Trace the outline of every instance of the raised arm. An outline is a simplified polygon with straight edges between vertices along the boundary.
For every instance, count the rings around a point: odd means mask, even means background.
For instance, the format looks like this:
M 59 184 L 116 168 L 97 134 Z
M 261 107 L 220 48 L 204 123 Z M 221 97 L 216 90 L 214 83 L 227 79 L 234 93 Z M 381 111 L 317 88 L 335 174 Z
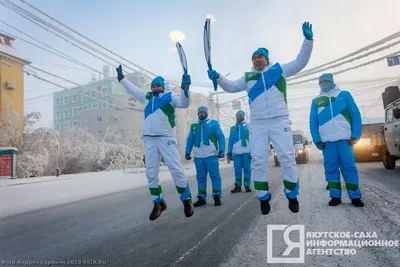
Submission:
M 289 77 L 294 75 L 301 71 L 308 63 L 311 56 L 311 54 L 313 47 L 313 35 L 312 26 L 309 22 L 304 22 L 302 26 L 303 36 L 304 34 L 305 39 L 301 48 L 300 52 L 297 56 L 296 59 L 288 63 L 282 65 L 283 72 L 283 76 L 285 77 Z
M 300 51 L 295 60 L 292 61 L 281 66 L 283 70 L 283 76 L 285 77 L 289 77 L 294 75 L 301 71 L 301 70 L 305 68 L 309 61 L 313 47 L 313 40 L 309 40 L 305 39 L 302 46 Z
M 178 95 L 173 93 L 172 98 L 172 100 L 174 107 L 181 108 L 186 108 L 190 105 L 190 101 L 189 96 L 190 98 L 189 89 L 191 82 L 191 80 L 190 75 L 186 74 L 185 73 L 182 77 L 182 82 L 181 87 L 183 91 L 181 95 Z
M 209 69 L 208 74 L 209 79 L 214 80 L 212 79 L 217 79 L 218 85 L 225 91 L 230 93 L 234 93 L 246 90 L 246 86 L 245 77 L 243 77 L 237 80 L 232 80 L 234 81 L 229 80 L 224 77 L 222 77 L 219 73 L 214 70 L 210 70 Z
M 135 85 L 131 83 L 128 79 L 124 77 L 120 82 L 127 90 L 130 93 L 138 100 L 143 103 L 145 102 L 145 99 L 146 93 L 139 88 Z
M 138 100 L 143 103 L 145 102 L 145 99 L 146 93 L 144 92 L 139 88 L 135 85 L 131 83 L 128 79 L 124 77 L 121 64 L 117 69 L 116 67 L 116 69 L 118 76 L 118 80 L 128 91 L 130 93 Z
M 182 95 L 178 95 L 174 93 L 172 93 L 172 102 L 174 106 L 174 107 L 179 108 L 186 108 L 188 107 L 190 103 L 190 99 L 189 97 L 190 95 L 188 91 L 188 97 L 186 97 L 183 93 Z

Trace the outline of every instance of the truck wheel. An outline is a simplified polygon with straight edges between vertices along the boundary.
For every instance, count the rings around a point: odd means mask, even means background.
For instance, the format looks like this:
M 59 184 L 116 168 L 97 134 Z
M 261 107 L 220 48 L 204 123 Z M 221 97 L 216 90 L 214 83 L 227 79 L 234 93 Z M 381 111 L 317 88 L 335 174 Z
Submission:
M 383 163 L 385 168 L 388 169 L 395 169 L 396 163 L 396 157 L 390 155 L 384 154 L 383 159 Z

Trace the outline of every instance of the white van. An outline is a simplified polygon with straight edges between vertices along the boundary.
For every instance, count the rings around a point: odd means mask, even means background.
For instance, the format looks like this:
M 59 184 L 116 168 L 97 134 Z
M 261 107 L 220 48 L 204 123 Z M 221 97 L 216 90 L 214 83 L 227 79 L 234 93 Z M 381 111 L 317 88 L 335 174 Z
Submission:
M 299 164 L 304 164 L 308 162 L 309 160 L 310 155 L 310 151 L 309 142 L 303 132 L 299 130 L 295 130 L 297 131 L 292 131 L 293 137 L 294 152 L 296 159 L 296 163 Z M 279 166 L 280 165 L 279 161 L 275 152 L 274 153 L 274 158 L 275 166 Z M 273 148 L 273 146 L 270 147 Z

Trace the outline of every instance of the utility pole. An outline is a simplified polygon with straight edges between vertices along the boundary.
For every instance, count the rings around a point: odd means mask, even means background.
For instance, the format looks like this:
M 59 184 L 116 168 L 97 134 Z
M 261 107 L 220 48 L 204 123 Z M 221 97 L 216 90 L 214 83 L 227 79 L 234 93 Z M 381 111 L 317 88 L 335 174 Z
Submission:
M 364 119 L 364 123 L 366 123 L 366 119 L 365 106 L 362 106 L 363 113 L 363 117 L 364 118 L 363 121 Z
M 214 95 L 217 95 L 217 97 L 215 105 L 216 111 L 216 118 L 219 122 L 219 113 L 220 107 L 219 98 L 219 94 L 223 94 L 225 93 L 224 91 L 220 92 L 212 92 L 212 90 L 209 94 L 209 106 L 211 107 L 212 113 L 211 115 L 214 119 Z M 225 78 L 231 74 L 231 71 L 224 76 Z

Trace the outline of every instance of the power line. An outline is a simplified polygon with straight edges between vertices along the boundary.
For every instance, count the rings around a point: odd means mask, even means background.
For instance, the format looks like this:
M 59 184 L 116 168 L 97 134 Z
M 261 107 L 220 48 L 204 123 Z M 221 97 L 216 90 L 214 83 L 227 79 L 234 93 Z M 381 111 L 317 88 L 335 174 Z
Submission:
M 24 101 L 25 103 L 30 101 L 35 100 L 46 97 L 53 96 L 53 93 L 49 93 L 51 94 L 42 95 L 31 98 L 28 99 Z
M 114 67 L 116 67 L 116 65 L 105 60 L 90 52 L 67 39 L 59 35 L 50 29 L 52 29 L 64 35 L 68 38 L 86 47 L 88 47 L 92 50 L 96 51 L 100 54 L 109 57 L 109 56 L 95 49 L 75 38 L 67 33 L 66 33 L 36 16 L 15 4 L 7 0 L 4 0 L 8 2 L 0 2 L 2 5 L 10 9 L 26 19 L 30 20 L 30 21 L 49 32 L 53 33 L 53 34 L 69 43 L 83 51 Z M 36 22 L 37 21 L 38 21 L 44 25 L 46 25 L 48 28 L 43 27 L 43 26 Z M 133 70 L 133 69 L 125 65 L 123 66 L 127 68 Z M 115 59 L 112 60 L 116 61 Z M 29 15 L 24 15 L 27 14 Z
M 89 88 L 89 91 L 97 93 L 97 91 L 87 86 L 84 86 L 69 80 L 54 74 L 46 71 L 42 69 L 32 66 L 28 66 L 30 67 L 25 69 L 29 69 L 30 68 L 35 69 L 42 72 L 54 77 L 61 79 L 70 83 L 72 83 L 76 85 L 77 86 L 85 88 Z M 103 92 L 102 94 L 106 96 L 108 96 L 112 98 L 120 100 L 124 102 L 130 103 L 130 101 L 126 99 L 120 98 L 117 97 L 117 96 L 109 94 Z M 0 52 L 0 55 L 7 55 L 2 52 Z
M 71 35 L 49 23 L 38 17 L 32 13 L 17 5 L 8 0 L 3 0 L 7 2 L 0 2 L 4 6 L 10 9 L 16 13 L 21 16 L 42 28 L 49 32 L 50 32 L 81 50 L 112 66 L 113 68 L 117 66 L 105 60 L 90 52 L 76 44 L 65 38 L 59 35 L 55 32 L 50 29 L 52 29 L 56 31 L 79 44 L 88 48 L 93 51 L 94 51 L 103 56 L 119 63 L 119 61 L 115 59 L 93 47 L 77 39 Z M 149 75 L 150 73 L 153 77 L 157 76 L 155 74 L 150 72 L 128 60 L 124 59 L 127 61 L 140 69 L 138 71 L 122 63 L 120 64 L 128 69 L 132 70 L 133 72 L 137 72 L 141 73 L 146 80 L 150 81 L 153 79 Z M 106 50 L 121 58 L 120 56 L 84 36 L 83 37 L 89 40 L 94 43 Z M 47 29 L 35 21 L 38 21 L 42 24 L 48 27 Z M 77 32 L 65 25 L 63 23 L 62 25 L 73 31 L 77 33 Z M 42 11 L 38 11 L 48 16 L 50 16 Z M 196 92 L 190 92 L 194 95 L 198 95 Z M 36 8 L 29 4 L 25 3 L 29 5 L 33 8 L 36 9 Z M 173 83 L 170 84 L 180 87 Z
M 310 69 L 304 71 L 297 74 L 297 75 L 301 75 L 307 73 L 309 73 L 316 70 L 321 68 L 335 63 L 353 56 L 368 50 L 379 45 L 383 44 L 400 36 L 400 31 L 393 34 L 382 39 L 364 47 L 353 52 L 335 60 L 328 62 Z
M 54 74 L 41 69 L 33 66 L 29 66 L 29 68 L 32 68 L 36 70 L 40 71 L 49 75 L 63 80 L 73 84 L 79 87 L 88 88 L 89 90 L 89 91 L 97 93 L 99 91 L 97 91 L 93 89 L 88 86 L 84 86 L 69 80 Z M 117 96 L 109 94 L 103 92 L 102 94 L 109 97 L 120 100 L 124 102 L 131 103 L 129 100 L 121 98 L 118 98 Z M 1 51 L 0 53 L 1 55 Z
M 86 95 L 80 92 L 63 86 L 48 80 L 35 74 L 36 73 L 32 73 L 25 70 L 22 71 L 29 75 L 30 75 L 38 79 L 54 85 L 69 91 L 71 91 L 79 95 L 81 95 L 93 100 L 94 100 L 100 103 L 106 104 L 110 106 L 113 106 L 117 108 L 129 111 L 133 111 L 131 109 L 120 106 L 94 98 Z
M 27 105 L 28 105 L 40 103 L 44 102 L 51 101 L 53 100 L 52 95 L 50 98 L 44 99 L 37 101 L 26 103 L 24 104 Z
M 92 72 L 92 70 L 85 69 L 79 68 L 77 68 L 70 66 L 59 64 L 39 60 L 28 58 L 25 57 L 25 59 L 35 63 L 36 64 L 41 64 L 50 65 L 52 66 L 66 68 L 72 70 L 76 70 L 88 72 Z M 103 73 L 99 71 L 98 74 L 105 74 Z
M 289 76 L 288 81 L 299 79 L 306 76 L 309 76 L 316 73 L 325 71 L 326 70 L 338 67 L 345 64 L 353 62 L 353 61 L 358 60 L 373 54 L 380 52 L 384 50 L 392 47 L 398 44 L 400 44 L 400 40 L 385 46 L 381 48 L 376 49 L 365 54 L 345 61 L 334 65 L 312 71 L 302 74 L 292 77 L 290 77 Z
M 334 75 L 339 74 L 355 69 L 369 65 L 380 61 L 386 59 L 386 58 L 392 56 L 397 55 L 400 53 L 400 49 L 399 51 L 394 52 L 379 58 L 366 62 L 352 67 L 342 70 L 334 72 L 331 73 Z M 288 85 L 294 85 L 304 83 L 310 81 L 318 80 L 319 77 L 315 77 L 309 79 L 293 83 L 289 83 Z
M 158 76 L 157 75 L 143 68 L 121 56 L 103 46 L 89 38 L 78 32 L 73 29 L 65 24 L 56 19 L 48 14 L 29 3 L 25 1 L 21 0 L 21 2 L 36 10 L 37 11 L 42 14 L 54 21 L 58 23 L 71 31 L 85 39 L 94 44 L 98 46 L 117 57 L 124 60 L 129 63 L 140 69 L 141 71 L 146 72 L 154 76 Z
M 57 53 L 54 52 L 35 44 L 28 41 L 22 38 L 2 30 L 1 31 L 7 35 L 8 35 L 14 38 L 22 41 L 41 49 L 45 51 L 77 64 L 91 70 L 99 73 L 102 74 L 102 73 L 91 67 L 72 57 L 68 55 L 37 39 L 26 33 L 7 23 L 1 20 L 0 21 L 0 22 L 10 27 L 26 36 L 47 47 L 57 52 Z
M 107 48 L 96 42 L 84 35 L 78 32 L 67 25 L 61 22 L 40 9 L 25 1 L 20 1 L 47 17 L 63 26 L 76 34 L 119 58 L 122 59 L 136 67 L 139 70 L 136 70 L 122 63 L 120 63 L 122 66 L 135 72 L 140 72 L 149 82 L 157 75 L 143 68 L 129 60 L 119 55 Z M 5 0 L 10 5 L 15 6 L 13 7 L 21 11 L 17 13 L 23 12 L 29 16 L 32 17 L 48 27 L 52 28 L 72 40 L 92 50 L 105 57 L 115 61 L 119 63 L 119 61 L 102 52 L 95 48 L 77 39 L 64 31 L 59 29 L 51 24 L 41 19 L 25 9 L 19 6 L 14 4 L 10 0 Z M 94 56 L 105 62 L 104 60 L 89 52 L 84 51 Z M 116 66 L 108 62 L 107 63 L 116 68 Z M 180 87 L 178 84 L 170 83 L 173 85 Z M 192 92 L 192 94 L 197 95 L 197 93 Z M 75 45 L 77 47 L 81 49 L 80 47 Z M 40 24 L 39 26 L 43 28 Z
M 366 83 L 368 85 L 375 84 L 377 85 L 373 86 L 374 90 L 378 85 L 380 86 L 384 86 L 388 83 L 382 84 L 383 81 L 389 81 L 393 82 L 398 77 L 389 77 L 387 78 L 378 79 L 370 80 L 365 80 L 365 82 L 357 84 L 359 81 L 344 82 L 340 83 L 341 87 L 348 83 L 350 84 L 352 83 L 356 83 L 352 85 L 353 89 L 354 87 L 365 86 Z M 297 94 L 292 94 L 290 93 L 295 92 L 298 88 L 297 86 L 290 88 L 288 96 L 288 99 L 293 99 L 297 101 L 303 99 L 308 100 L 308 98 L 313 98 L 318 95 L 316 94 L 318 93 L 312 94 L 303 94 L 305 93 Z M 223 106 L 232 102 L 243 99 L 248 97 L 247 93 L 246 95 L 221 103 L 220 105 Z M 366 91 L 366 88 L 372 88 L 370 86 L 367 87 L 363 87 L 358 90 L 352 90 L 350 91 L 355 92 L 362 91 L 362 93 L 357 95 L 361 95 L 370 91 Z M 319 86 L 315 85 L 315 89 Z M 301 98 L 296 98 L 299 97 Z
M 106 104 L 112 106 L 113 106 L 130 111 L 132 110 L 126 108 L 115 105 L 108 102 L 105 102 L 101 100 L 94 98 L 90 96 L 74 90 L 63 86 L 45 79 L 41 77 L 36 75 L 37 74 L 31 71 L 33 70 L 25 69 L 24 68 L 23 72 L 36 78 L 43 81 L 50 83 L 54 85 L 76 93 L 76 94 L 81 95 L 90 99 L 95 100 L 100 103 Z M 86 86 L 81 85 L 67 79 L 61 77 L 52 73 L 46 71 L 32 66 L 29 66 L 29 67 L 37 70 L 47 74 L 54 77 L 61 79 L 70 83 L 74 83 L 80 87 L 84 87 L 89 88 L 90 92 L 91 91 L 97 92 Z M 104 93 L 103 94 L 111 97 L 115 99 L 119 99 L 126 102 L 130 103 L 130 101 L 125 99 L 120 98 Z M 7 54 L 0 52 L 0 56 L 1 55 L 5 56 Z M 17 60 L 19 63 L 23 63 L 21 61 Z

